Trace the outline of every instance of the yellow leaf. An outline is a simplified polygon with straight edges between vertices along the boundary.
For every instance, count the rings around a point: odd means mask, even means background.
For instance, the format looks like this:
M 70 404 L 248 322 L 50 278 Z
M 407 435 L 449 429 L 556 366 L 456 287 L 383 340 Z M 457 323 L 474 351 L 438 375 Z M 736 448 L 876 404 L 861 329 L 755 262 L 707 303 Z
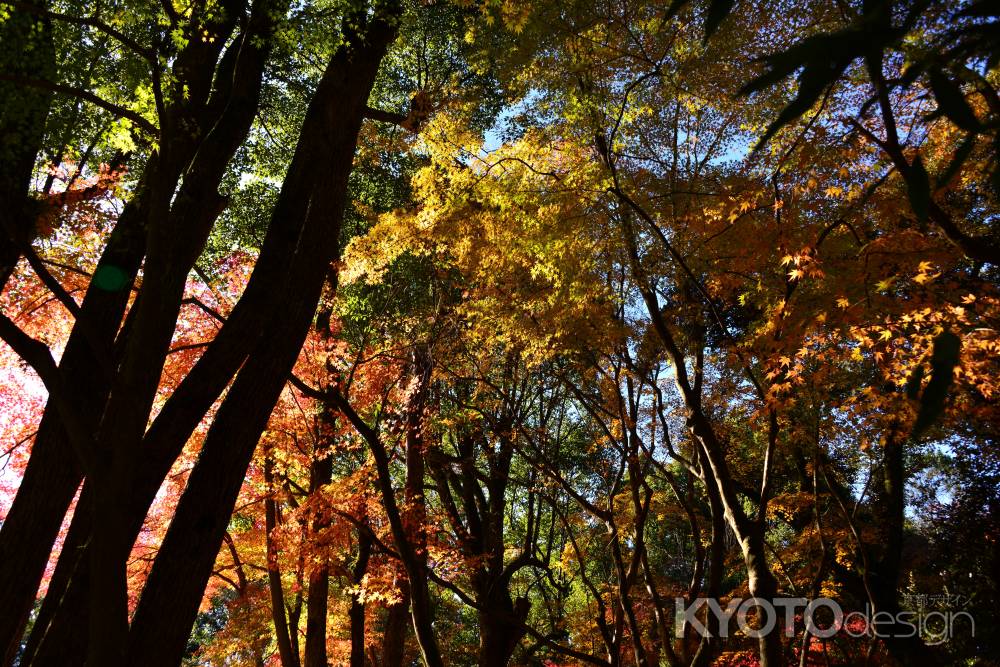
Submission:
M 897 277 L 891 276 L 879 282 L 876 285 L 876 289 L 880 291 L 888 290 L 895 281 Z

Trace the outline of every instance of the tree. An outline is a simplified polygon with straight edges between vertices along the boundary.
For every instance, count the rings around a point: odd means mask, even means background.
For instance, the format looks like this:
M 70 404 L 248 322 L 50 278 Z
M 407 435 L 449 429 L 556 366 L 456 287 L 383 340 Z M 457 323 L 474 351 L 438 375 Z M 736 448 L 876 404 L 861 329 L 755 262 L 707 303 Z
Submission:
M 996 15 L 982 3 L 800 3 L 780 8 L 728 2 L 391 3 L 123 2 L 83 8 L 55 0 L 4 5 L 0 65 L 4 291 L 0 303 L 0 359 L 15 388 L 0 393 L 7 450 L 0 546 L 5 662 L 21 664 L 469 665 L 905 664 L 968 659 L 989 645 L 992 556 L 998 305 L 995 256 Z M 755 638 L 705 608 L 678 624 L 677 612 L 709 599 L 713 609 L 754 597 L 753 626 L 779 598 L 833 598 L 845 610 L 889 615 L 878 636 L 843 625 L 827 637 L 803 612 Z M 979 631 L 939 646 L 933 629 L 905 630 L 922 591 L 967 596 Z

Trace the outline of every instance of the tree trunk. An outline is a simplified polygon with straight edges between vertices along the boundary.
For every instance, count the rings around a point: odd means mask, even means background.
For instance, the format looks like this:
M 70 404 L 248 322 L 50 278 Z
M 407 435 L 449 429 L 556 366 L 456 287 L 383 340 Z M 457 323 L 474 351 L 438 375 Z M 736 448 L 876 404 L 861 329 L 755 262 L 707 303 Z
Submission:
M 402 667 L 405 654 L 405 642 L 409 625 L 409 608 L 410 602 L 409 585 L 404 572 L 398 572 L 396 585 L 400 589 L 401 601 L 387 608 L 382 647 L 382 667 Z
M 479 667 L 507 667 L 520 641 L 526 632 L 516 622 L 526 620 L 528 608 L 527 598 L 519 599 L 516 606 L 512 600 L 505 581 L 491 580 L 490 590 L 479 591 L 477 595 L 477 603 L 481 606 L 478 615 L 480 638 L 478 662 Z
M 264 476 L 269 495 L 265 498 L 265 525 L 267 557 L 268 585 L 271 604 L 271 615 L 274 626 L 277 648 L 283 667 L 298 667 L 298 650 L 293 650 L 292 641 L 297 641 L 297 628 L 289 629 L 279 566 L 277 562 L 277 552 L 272 535 L 278 524 L 276 501 L 274 500 L 273 459 L 267 454 L 264 469 Z
M 320 566 L 310 569 L 307 605 L 306 641 L 304 667 L 327 667 L 327 652 L 326 648 L 328 597 L 329 593 L 329 567 L 324 563 Z M 333 461 L 328 451 L 317 454 L 322 457 L 312 462 L 310 493 L 319 493 L 322 486 L 329 484 L 332 478 Z M 325 526 L 325 522 L 317 521 L 313 522 L 312 531 L 314 535 Z
M 311 179 L 304 226 L 290 272 L 282 283 L 272 287 L 284 296 L 274 320 L 265 328 L 216 415 L 140 599 L 129 638 L 128 664 L 171 667 L 178 664 L 231 512 L 257 442 L 291 370 L 315 312 L 329 264 L 336 256 L 338 235 L 346 200 L 347 181 L 364 110 L 381 59 L 395 31 L 381 15 L 372 20 L 361 44 L 341 47 L 330 63 L 307 112 L 294 162 L 309 166 L 302 176 Z
M 369 445 L 377 469 L 377 484 L 388 519 L 392 536 L 408 581 L 410 614 L 422 659 L 426 667 L 443 667 L 434 629 L 428 584 L 428 572 L 423 521 L 424 513 L 423 487 L 424 457 L 421 429 L 423 408 L 430 374 L 430 361 L 423 350 L 414 353 L 411 365 L 413 381 L 420 383 L 411 390 L 406 412 L 406 479 L 403 498 L 411 498 L 402 512 L 397 501 L 389 464 L 389 455 L 379 435 L 358 416 L 345 398 L 339 396 L 338 405 Z
M 0 584 L 0 603 L 6 609 L 16 609 L 25 617 L 32 604 L 53 544 L 70 503 L 83 478 L 80 463 L 72 451 L 57 410 L 51 402 L 43 414 L 28 463 L 12 506 L 0 530 L 0 562 L 4 563 Z M 144 252 L 143 228 L 145 215 L 143 197 L 140 192 L 124 210 L 95 270 L 114 270 L 125 277 L 125 286 L 111 291 L 91 283 L 81 306 L 81 314 L 70 335 L 59 366 L 69 383 L 77 389 L 76 398 L 84 414 L 100 414 L 110 389 L 107 370 L 97 361 L 94 346 L 102 346 L 105 357 L 110 359 L 112 347 L 128 302 L 130 287 L 138 271 Z M 16 614 L 0 614 L 0 641 L 6 649 L 9 663 L 20 639 L 20 626 L 13 621 Z M 75 554 L 63 551 L 65 558 L 76 558 Z M 90 517 L 80 517 L 86 519 L 88 536 Z M 49 593 L 58 596 L 62 593 L 56 589 Z
M 350 628 L 350 658 L 349 667 L 365 667 L 365 603 L 357 596 L 353 596 L 348 613 Z M 352 570 L 352 582 L 355 586 L 360 585 L 366 573 L 371 554 L 372 540 L 366 532 L 358 531 L 359 553 Z
M 192 264 L 215 217 L 221 210 L 212 184 L 219 181 L 230 157 L 244 139 L 256 110 L 262 72 L 268 50 L 268 36 L 273 29 L 276 18 L 274 2 L 257 2 L 246 32 L 228 49 L 221 66 L 229 72 L 208 102 L 208 107 L 216 109 L 217 116 L 201 114 L 210 127 L 173 206 L 171 220 L 182 226 L 197 228 L 182 245 L 173 245 L 173 292 L 183 282 L 187 267 Z M 108 620 L 112 617 L 106 596 L 116 595 L 116 606 L 121 608 L 123 596 L 120 572 L 149 503 L 182 444 L 185 437 L 178 437 L 179 446 L 163 448 L 171 452 L 168 456 L 151 457 L 153 474 L 141 476 L 130 496 L 141 498 L 139 504 L 127 502 L 131 485 L 130 465 L 121 466 L 116 474 L 108 473 L 117 482 L 101 486 L 117 488 L 116 493 L 105 493 L 98 529 L 107 533 L 103 538 L 89 540 L 90 557 L 95 558 L 92 547 L 106 549 L 105 556 L 96 558 L 110 584 L 93 583 L 99 593 L 90 595 L 91 600 Z M 86 638 L 80 636 L 87 624 L 86 595 L 78 590 L 69 590 L 60 602 L 55 625 L 46 632 L 46 641 L 51 646 L 42 653 L 80 656 L 86 649 Z M 157 188 L 162 192 L 168 182 L 176 183 L 182 165 L 194 152 L 198 144 L 192 140 L 173 143 L 172 167 L 165 167 L 156 159 L 149 164 L 143 183 L 161 183 Z M 150 278 L 137 308 L 131 312 L 126 334 L 135 334 L 135 315 L 145 302 L 179 303 L 179 293 L 170 298 L 154 295 L 157 279 Z M 161 338 L 172 330 L 177 308 L 166 306 L 166 317 L 153 322 Z M 210 50 L 201 58 L 212 64 L 205 67 L 210 82 L 217 52 Z M 71 579 L 70 586 L 77 589 L 91 577 L 88 571 Z M 182 55 L 175 66 L 190 68 L 196 58 Z M 130 205 L 119 224 L 136 217 L 129 213 L 137 207 Z M 137 269 L 141 253 L 133 252 L 130 263 Z M 124 402 L 131 412 L 135 407 L 132 394 Z M 200 74 L 200 86 L 204 89 L 206 76 L 204 70 Z M 156 355 L 148 355 L 142 363 L 156 362 Z M 124 507 L 134 507 L 122 512 L 116 521 L 111 518 Z M 163 286 L 163 272 L 154 271 Z M 146 201 L 147 197 L 139 196 L 133 204 Z M 110 634 L 95 628 L 101 638 Z M 120 267 L 122 262 L 110 261 L 111 266 Z M 84 560 L 78 567 L 90 568 Z M 133 345 L 146 349 L 132 338 Z M 116 245 L 113 237 L 109 250 Z
M 881 504 L 883 511 L 882 522 L 885 532 L 885 541 L 880 559 L 872 559 L 871 586 L 878 612 L 887 612 L 894 621 L 888 623 L 879 623 L 878 630 L 890 655 L 901 665 L 921 664 L 931 667 L 942 663 L 936 648 L 927 645 L 917 636 L 912 636 L 912 627 L 895 621 L 900 610 L 898 595 L 904 535 L 905 485 L 906 479 L 904 448 L 905 440 L 900 439 L 897 433 L 891 432 L 886 437 L 882 475 Z

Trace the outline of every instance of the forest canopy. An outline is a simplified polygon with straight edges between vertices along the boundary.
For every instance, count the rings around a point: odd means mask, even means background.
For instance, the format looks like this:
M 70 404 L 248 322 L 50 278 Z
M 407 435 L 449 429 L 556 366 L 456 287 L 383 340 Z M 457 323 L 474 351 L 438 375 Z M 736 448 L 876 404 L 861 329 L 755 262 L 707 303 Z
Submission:
M 571 666 L 997 665 L 1000 644 L 1000 8 L 991 0 L 0 0 L 0 667 L 236 667 Z

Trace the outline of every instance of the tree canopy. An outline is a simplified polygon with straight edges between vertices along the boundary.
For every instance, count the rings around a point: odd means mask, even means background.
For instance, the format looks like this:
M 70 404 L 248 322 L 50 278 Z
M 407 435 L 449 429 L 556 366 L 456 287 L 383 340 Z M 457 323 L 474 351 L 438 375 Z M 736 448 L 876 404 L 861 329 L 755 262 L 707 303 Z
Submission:
M 349 667 L 828 665 L 994 664 L 1000 652 L 1000 384 L 1000 9 L 987 0 L 823 0 L 744 2 L 729 0 L 301 0 L 0 0 L 0 663 L 6 665 Z

